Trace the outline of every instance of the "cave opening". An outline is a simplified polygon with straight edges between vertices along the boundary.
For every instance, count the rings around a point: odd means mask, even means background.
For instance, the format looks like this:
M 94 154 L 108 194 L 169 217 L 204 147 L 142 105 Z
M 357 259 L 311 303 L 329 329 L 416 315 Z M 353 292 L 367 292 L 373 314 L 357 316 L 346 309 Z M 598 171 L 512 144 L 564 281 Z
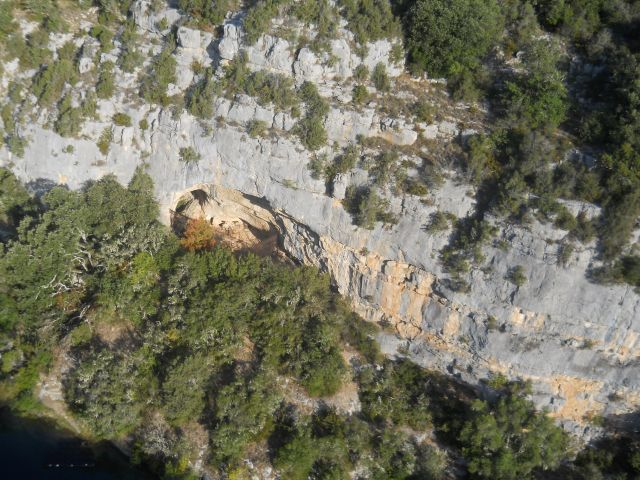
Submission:
M 260 199 L 246 195 L 238 191 L 211 184 L 195 186 L 179 194 L 170 212 L 172 229 L 179 236 L 183 236 L 189 220 L 204 219 L 211 225 L 215 242 L 239 253 L 251 252 L 260 256 L 269 256 L 281 259 L 286 256 L 280 247 L 280 236 L 281 230 L 273 213 L 268 204 Z

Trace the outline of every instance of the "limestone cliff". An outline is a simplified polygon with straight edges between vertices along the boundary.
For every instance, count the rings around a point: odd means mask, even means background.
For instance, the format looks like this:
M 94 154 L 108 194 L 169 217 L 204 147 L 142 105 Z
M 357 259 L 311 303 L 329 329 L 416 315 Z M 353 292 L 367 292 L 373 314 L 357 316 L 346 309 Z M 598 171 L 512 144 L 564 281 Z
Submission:
M 325 181 L 312 178 L 308 165 L 313 157 L 290 132 L 297 120 L 246 95 L 215 99 L 213 120 L 196 119 L 185 111 L 177 114 L 131 97 L 135 76 L 116 69 L 117 94 L 111 99 L 98 101 L 98 119 L 86 122 L 79 138 L 62 138 L 49 128 L 47 110 L 19 128 L 28 141 L 23 158 L 12 154 L 5 146 L 0 149 L 0 164 L 9 167 L 36 192 L 57 183 L 80 189 L 84 182 L 112 173 L 125 183 L 142 163 L 154 180 L 165 223 L 182 194 L 204 187 L 212 199 L 239 205 L 224 211 L 251 217 L 252 205 L 261 221 L 273 224 L 287 253 L 302 262 L 317 265 L 329 272 L 340 290 L 366 319 L 388 324 L 395 334 L 379 338 L 389 354 L 400 350 L 424 366 L 446 371 L 474 385 L 496 372 L 533 381 L 535 401 L 579 433 L 590 416 L 628 413 L 640 405 L 640 297 L 630 286 L 600 286 L 589 281 L 585 272 L 596 261 L 594 244 L 578 247 L 563 265 L 558 262 L 559 248 L 555 242 L 567 233 L 536 221 L 524 227 L 493 219 L 503 243 L 483 247 L 484 263 L 468 274 L 469 291 L 450 290 L 438 253 L 449 241 L 450 230 L 433 233 L 424 229 L 434 211 L 445 211 L 462 218 L 474 210 L 473 189 L 451 174 L 424 199 L 414 195 L 390 196 L 391 208 L 400 221 L 392 227 L 379 224 L 371 231 L 356 227 L 341 203 L 347 185 L 361 185 L 369 174 L 357 167 L 335 179 L 332 195 L 327 195 Z M 177 33 L 178 78 L 169 90 L 182 93 L 194 80 L 193 61 L 219 69 L 244 47 L 251 70 L 265 70 L 289 76 L 298 84 L 308 80 L 317 84 L 322 95 L 331 100 L 331 109 L 324 122 L 330 144 L 343 146 L 361 136 L 377 138 L 402 148 L 404 160 L 418 166 L 425 151 L 435 154 L 466 134 L 452 109 L 443 113 L 443 120 L 422 126 L 402 114 L 390 119 L 374 102 L 356 110 L 350 103 L 352 90 L 341 83 L 362 63 L 371 68 L 382 61 L 392 77 L 402 76 L 403 68 L 390 60 L 392 45 L 387 41 L 372 43 L 363 59 L 352 50 L 347 30 L 331 42 L 331 62 L 307 48 L 296 50 L 286 39 L 264 34 L 255 45 L 243 45 L 241 18 L 228 16 L 220 37 L 181 26 Z M 179 25 L 182 15 L 174 9 L 152 14 L 147 0 L 134 4 L 134 17 L 139 31 L 147 40 L 147 58 L 160 50 L 152 41 L 161 37 L 156 16 Z M 113 141 L 105 157 L 95 142 L 117 111 L 131 116 L 131 126 L 113 126 Z M 5 96 L 10 80 L 25 78 L 34 72 L 18 72 L 16 61 L 5 65 L 0 91 Z M 395 85 L 405 87 L 396 94 L 410 94 L 411 88 L 430 89 L 433 83 L 401 77 Z M 254 138 L 246 133 L 247 123 L 259 119 L 267 124 L 270 135 Z M 529 280 L 519 287 L 507 279 L 511 267 L 522 265 Z M 201 156 L 199 162 L 181 162 L 180 148 L 191 147 Z M 80 59 L 80 71 L 92 72 L 95 54 Z M 91 50 L 92 38 L 79 36 L 74 40 L 83 52 Z M 568 208 L 593 214 L 596 207 L 567 202 Z M 116 58 L 118 45 L 98 61 Z M 65 38 L 51 38 L 51 45 L 60 46 Z M 141 120 L 148 121 L 148 129 L 138 127 Z

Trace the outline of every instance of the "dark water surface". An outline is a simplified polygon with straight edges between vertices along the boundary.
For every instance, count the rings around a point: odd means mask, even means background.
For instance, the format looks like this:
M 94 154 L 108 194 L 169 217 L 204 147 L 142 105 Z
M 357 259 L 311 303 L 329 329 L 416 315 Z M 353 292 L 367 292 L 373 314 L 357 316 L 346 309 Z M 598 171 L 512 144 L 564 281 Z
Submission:
M 27 420 L 14 417 L 6 408 L 0 408 L 0 478 L 8 480 L 18 479 L 23 480 L 74 480 L 78 479 L 97 480 L 135 479 L 150 480 L 155 478 L 146 472 L 131 465 L 126 456 L 109 443 L 90 444 L 82 440 L 44 420 Z

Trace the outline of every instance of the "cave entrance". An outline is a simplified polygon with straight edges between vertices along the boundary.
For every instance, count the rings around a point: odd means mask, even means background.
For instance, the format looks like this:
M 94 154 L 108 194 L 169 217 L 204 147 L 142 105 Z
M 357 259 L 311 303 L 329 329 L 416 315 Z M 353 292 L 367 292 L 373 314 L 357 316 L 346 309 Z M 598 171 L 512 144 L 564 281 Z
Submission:
M 212 226 L 214 238 L 216 242 L 238 253 L 251 252 L 261 256 L 274 256 L 280 258 L 286 257 L 279 247 L 280 229 L 271 209 L 265 200 L 243 194 L 238 191 L 211 184 L 199 184 L 185 191 L 178 195 L 171 210 L 171 225 L 174 231 L 179 235 L 183 234 L 189 220 L 194 219 L 204 219 Z

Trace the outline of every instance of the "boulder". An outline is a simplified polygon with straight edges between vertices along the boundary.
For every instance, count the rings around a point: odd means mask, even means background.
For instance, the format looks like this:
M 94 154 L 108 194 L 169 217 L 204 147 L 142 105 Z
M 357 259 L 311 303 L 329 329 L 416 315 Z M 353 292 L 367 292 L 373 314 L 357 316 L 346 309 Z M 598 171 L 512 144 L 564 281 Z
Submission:
M 287 40 L 269 35 L 262 35 L 258 40 L 255 45 L 246 48 L 248 59 L 248 63 L 252 70 L 267 70 L 288 75 L 292 72 L 293 57 L 291 53 L 290 45 Z
M 297 84 L 298 83 L 303 83 L 304 81 L 319 82 L 323 79 L 323 68 L 319 61 L 318 57 L 308 47 L 304 47 L 299 52 L 296 60 L 293 65 L 293 69 Z
M 218 46 L 219 57 L 223 60 L 232 60 L 240 52 L 241 34 L 241 28 L 233 23 L 229 23 L 224 25 L 222 38 Z
M 201 48 L 201 40 L 200 31 L 181 26 L 177 31 L 177 36 L 178 46 L 183 47 L 181 48 L 196 49 Z

